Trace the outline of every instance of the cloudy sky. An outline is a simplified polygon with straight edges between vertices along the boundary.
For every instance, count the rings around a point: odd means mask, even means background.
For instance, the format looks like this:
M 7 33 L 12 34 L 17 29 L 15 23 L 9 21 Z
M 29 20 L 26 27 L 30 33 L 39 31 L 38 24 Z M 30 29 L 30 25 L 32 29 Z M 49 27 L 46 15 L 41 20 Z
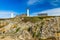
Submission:
M 15 14 L 13 15 L 19 15 L 23 13 L 26 13 L 26 9 L 29 8 L 30 10 L 30 15 L 33 16 L 37 15 L 39 13 L 48 13 L 48 15 L 53 15 L 51 16 L 56 15 L 54 16 L 59 15 L 60 15 L 60 0 L 0 0 L 0 18 L 3 17 L 3 18 L 6 17 L 10 17 L 10 14 L 13 13 Z

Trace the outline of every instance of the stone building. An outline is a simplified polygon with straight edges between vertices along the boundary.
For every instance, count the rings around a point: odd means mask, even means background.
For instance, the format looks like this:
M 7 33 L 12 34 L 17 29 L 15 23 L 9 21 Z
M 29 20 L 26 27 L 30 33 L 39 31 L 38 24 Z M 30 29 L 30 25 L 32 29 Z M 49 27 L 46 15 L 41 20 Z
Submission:
M 48 14 L 46 13 L 42 13 L 38 14 L 38 16 L 48 16 Z

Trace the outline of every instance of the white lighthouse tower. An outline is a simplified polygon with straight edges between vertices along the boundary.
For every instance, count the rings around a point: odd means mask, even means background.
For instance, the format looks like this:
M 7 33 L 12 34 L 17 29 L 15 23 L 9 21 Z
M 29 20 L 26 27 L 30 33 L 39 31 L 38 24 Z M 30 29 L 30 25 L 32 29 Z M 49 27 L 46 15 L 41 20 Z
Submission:
M 11 18 L 15 17 L 14 16 L 13 12 L 12 14 L 11 12 Z
M 27 9 L 27 16 L 31 16 L 29 14 L 29 9 Z

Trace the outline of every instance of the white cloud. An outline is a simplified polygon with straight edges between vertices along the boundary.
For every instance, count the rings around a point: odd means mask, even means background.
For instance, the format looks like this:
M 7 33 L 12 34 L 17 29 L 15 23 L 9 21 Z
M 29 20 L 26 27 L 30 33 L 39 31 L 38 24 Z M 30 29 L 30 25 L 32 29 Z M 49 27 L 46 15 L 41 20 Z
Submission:
M 41 14 L 42 13 L 46 13 L 50 16 L 60 16 L 60 8 L 53 8 L 55 9 L 51 9 L 39 12 L 33 13 L 32 12 L 33 16 L 35 14 L 36 15 L 40 13 Z
M 60 0 L 47 0 L 49 1 L 45 0 L 47 1 L 43 0 L 28 0 L 27 4 L 30 5 L 35 5 L 36 3 L 39 4 L 37 3 L 41 4 L 45 2 L 49 2 L 50 4 L 54 6 L 58 6 L 60 4 Z
M 0 18 L 10 18 L 11 17 L 11 13 L 15 13 L 16 12 L 8 11 L 0 11 Z M 14 14 L 14 16 L 15 16 L 15 15 Z
M 53 0 L 49 3 L 54 6 L 58 6 L 60 4 L 60 0 Z
M 42 3 L 43 0 L 28 0 L 27 4 L 30 5 L 32 5 L 38 2 Z

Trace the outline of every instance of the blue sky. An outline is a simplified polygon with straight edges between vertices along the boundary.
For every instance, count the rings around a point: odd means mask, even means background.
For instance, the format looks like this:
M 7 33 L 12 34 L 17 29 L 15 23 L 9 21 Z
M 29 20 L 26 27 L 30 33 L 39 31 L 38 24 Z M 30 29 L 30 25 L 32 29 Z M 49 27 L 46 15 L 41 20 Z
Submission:
M 15 14 L 13 15 L 19 15 L 23 13 L 26 13 L 26 9 L 29 8 L 30 10 L 30 15 L 33 16 L 37 15 L 39 13 L 48 13 L 48 15 L 60 15 L 60 0 L 0 0 L 0 18 L 3 17 L 3 18 L 6 17 L 10 17 L 10 14 L 13 13 Z

